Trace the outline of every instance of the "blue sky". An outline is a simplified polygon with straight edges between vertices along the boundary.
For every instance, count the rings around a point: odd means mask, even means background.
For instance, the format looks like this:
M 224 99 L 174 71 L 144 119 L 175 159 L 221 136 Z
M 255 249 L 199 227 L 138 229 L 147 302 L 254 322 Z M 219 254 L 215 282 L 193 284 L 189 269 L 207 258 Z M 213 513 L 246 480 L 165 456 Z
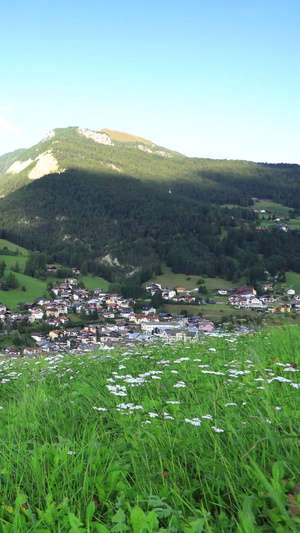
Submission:
M 11 0 L 0 8 L 0 154 L 22 147 L 28 147 L 40 141 L 48 131 L 58 127 L 77 126 L 93 129 L 109 128 L 124 131 L 148 138 L 159 145 L 179 151 L 190 156 L 258 161 L 300 163 L 300 3 L 296 0 L 244 0 L 153 1 L 149 2 L 86 0 L 55 0 L 51 2 Z

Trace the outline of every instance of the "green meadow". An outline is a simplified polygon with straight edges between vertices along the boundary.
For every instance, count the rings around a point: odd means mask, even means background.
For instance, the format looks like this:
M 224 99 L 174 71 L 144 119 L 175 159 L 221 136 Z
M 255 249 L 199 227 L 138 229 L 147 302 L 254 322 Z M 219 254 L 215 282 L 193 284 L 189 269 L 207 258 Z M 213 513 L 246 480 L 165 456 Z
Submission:
M 0 302 L 8 307 L 9 309 L 16 310 L 18 302 L 34 302 L 36 298 L 42 297 L 46 291 L 47 282 L 42 281 L 32 278 L 21 273 L 14 273 L 19 283 L 19 287 L 16 289 L 12 289 L 8 291 L 0 290 Z M 5 272 L 5 278 L 9 277 L 8 276 L 10 271 L 7 269 Z M 25 291 L 22 290 L 22 287 L 25 287 Z
M 65 356 L 61 354 L 40 359 L 4 360 L 0 366 L 1 398 L 0 421 L 1 451 L 0 532 L 87 533 L 133 532 L 216 533 L 298 532 L 300 528 L 300 465 L 299 352 L 300 332 L 298 328 L 276 328 L 242 336 L 204 337 L 194 345 L 156 345 Z
M 108 291 L 109 286 L 109 282 L 103 278 L 101 277 L 96 276 L 92 276 L 86 275 L 88 276 L 82 276 L 78 278 L 78 282 L 83 282 L 85 287 L 86 288 L 90 291 L 94 290 L 96 288 L 100 288 L 104 290 L 104 291 Z
M 284 217 L 288 215 L 290 210 L 293 210 L 293 208 L 267 200 L 262 200 L 254 203 L 254 206 L 260 210 L 263 210 L 267 211 L 272 214 Z
M 295 272 L 286 272 L 286 283 L 285 283 L 281 285 L 285 285 L 287 288 L 294 289 L 298 294 L 300 291 L 300 274 Z
M 216 290 L 221 289 L 227 290 L 233 287 L 233 283 L 225 279 L 219 277 L 211 278 L 201 275 L 192 275 L 188 276 L 184 274 L 174 274 L 171 269 L 171 268 L 163 264 L 162 268 L 163 274 L 153 278 L 144 285 L 154 282 L 160 283 L 164 287 L 171 289 L 178 287 L 183 287 L 189 291 L 193 289 L 198 289 L 199 285 L 198 286 L 197 282 L 200 278 L 204 279 L 207 290 L 211 292 Z M 245 278 L 241 278 L 236 285 L 240 285 L 245 283 Z

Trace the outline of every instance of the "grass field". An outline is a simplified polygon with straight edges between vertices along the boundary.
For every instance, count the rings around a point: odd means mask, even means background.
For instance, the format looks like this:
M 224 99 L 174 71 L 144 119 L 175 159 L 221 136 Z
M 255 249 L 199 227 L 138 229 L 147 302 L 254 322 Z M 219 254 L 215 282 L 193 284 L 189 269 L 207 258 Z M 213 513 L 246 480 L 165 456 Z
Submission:
M 162 286 L 172 289 L 176 287 L 182 286 L 188 290 L 194 289 L 199 287 L 197 281 L 202 277 L 205 281 L 205 285 L 209 291 L 215 291 L 219 289 L 223 289 L 226 290 L 234 287 L 235 286 L 241 285 L 245 282 L 245 278 L 241 278 L 236 285 L 229 281 L 218 277 L 214 278 L 209 278 L 202 275 L 201 274 L 188 276 L 184 274 L 174 274 L 169 266 L 163 265 L 162 270 L 163 270 L 163 274 L 152 279 L 145 284 L 145 285 L 152 282 L 156 282 L 162 284 Z
M 14 251 L 17 250 L 23 255 L 26 257 L 28 256 L 28 250 L 18 245 L 4 239 L 0 239 L 0 248 L 4 248 L 5 246 L 10 250 Z
M 37 297 L 42 297 L 44 292 L 46 292 L 46 287 L 47 283 L 38 280 L 25 275 L 21 273 L 14 273 L 17 278 L 19 282 L 19 288 L 7 291 L 0 291 L 0 302 L 8 307 L 9 309 L 16 310 L 18 302 L 34 302 Z M 9 270 L 5 270 L 5 279 L 9 274 Z M 26 292 L 22 291 L 22 286 L 26 286 Z
M 6 361 L 0 367 L 1 391 L 1 465 L 0 528 L 2 533 L 39 531 L 44 533 L 71 532 L 93 533 L 128 532 L 220 533 L 299 532 L 300 428 L 298 352 L 300 333 L 299 328 L 276 328 L 243 337 L 205 338 L 198 344 L 125 349 L 125 353 L 115 351 L 64 357 L 60 355 L 37 360 Z
M 298 293 L 300 293 L 300 274 L 295 272 L 286 272 L 286 283 L 282 284 L 282 285 L 295 290 Z
M 264 210 L 269 212 L 269 213 L 283 217 L 288 215 L 290 210 L 293 210 L 293 208 L 289 207 L 267 200 L 262 200 L 258 202 L 255 202 L 254 206 L 260 210 Z
M 77 280 L 83 282 L 86 288 L 91 291 L 96 288 L 100 288 L 104 290 L 105 291 L 107 291 L 109 286 L 109 282 L 104 279 L 105 278 L 94 276 L 82 276 Z
M 213 321 L 217 321 L 221 319 L 225 316 L 229 316 L 240 317 L 244 315 L 249 316 L 253 318 L 257 315 L 257 311 L 253 310 L 240 309 L 236 309 L 228 305 L 216 304 L 209 304 L 201 306 L 193 305 L 186 305 L 182 304 L 178 305 L 172 304 L 166 304 L 165 307 L 167 312 L 172 313 L 179 313 L 183 310 L 186 310 L 188 314 L 198 315 L 200 312 L 203 317 Z

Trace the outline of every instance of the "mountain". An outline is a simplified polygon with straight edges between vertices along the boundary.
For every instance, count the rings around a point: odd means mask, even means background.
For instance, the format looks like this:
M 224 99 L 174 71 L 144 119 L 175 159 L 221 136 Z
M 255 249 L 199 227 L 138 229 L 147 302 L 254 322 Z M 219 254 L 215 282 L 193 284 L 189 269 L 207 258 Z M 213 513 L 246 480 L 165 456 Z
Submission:
M 274 265 L 275 271 L 300 268 L 300 245 L 298 232 L 256 232 L 257 216 L 247 208 L 253 203 L 252 197 L 268 198 L 296 209 L 300 209 L 300 167 L 296 165 L 272 165 L 250 162 L 189 158 L 140 137 L 109 130 L 94 131 L 75 127 L 53 130 L 38 144 L 29 149 L 20 150 L 0 156 L 0 229 L 2 236 L 30 249 L 46 251 L 51 259 L 73 266 L 80 266 L 113 279 L 121 273 L 129 278 L 139 277 L 145 280 L 165 262 L 178 272 L 225 276 L 229 279 L 237 278 L 242 274 L 259 276 Z M 225 204 L 237 204 L 231 209 L 220 207 Z
M 143 138 L 124 133 L 109 130 L 95 131 L 82 128 L 71 127 L 64 129 L 56 129 L 48 133 L 40 143 L 28 149 L 18 150 L 0 157 L 0 195 L 4 195 L 28 183 L 51 173 L 62 172 L 69 168 L 126 174 L 141 178 L 149 178 L 157 173 L 157 158 L 164 160 L 183 160 L 187 159 L 175 152 L 162 148 Z M 175 168 L 174 163 L 169 170 L 167 164 L 162 163 L 162 173 L 170 176 L 174 174 Z M 154 157 L 149 160 L 149 155 Z

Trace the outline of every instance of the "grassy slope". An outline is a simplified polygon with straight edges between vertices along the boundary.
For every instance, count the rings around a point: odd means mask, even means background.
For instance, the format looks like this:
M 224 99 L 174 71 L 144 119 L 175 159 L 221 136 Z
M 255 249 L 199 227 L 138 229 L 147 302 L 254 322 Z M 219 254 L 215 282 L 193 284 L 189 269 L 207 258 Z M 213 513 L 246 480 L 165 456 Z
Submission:
M 198 286 L 197 282 L 202 276 L 201 274 L 188 276 L 184 274 L 174 274 L 171 270 L 171 268 L 163 264 L 163 274 L 152 279 L 148 282 L 146 284 L 153 282 L 157 282 L 170 289 L 181 286 L 187 289 L 187 290 L 198 289 L 199 285 Z M 205 285 L 209 291 L 214 291 L 220 289 L 226 290 L 232 288 L 233 286 L 232 282 L 226 280 L 221 278 L 211 278 L 205 277 Z M 237 286 L 246 280 L 242 279 L 237 282 Z
M 0 248 L 4 248 L 5 246 L 10 250 L 14 251 L 18 250 L 23 256 L 27 257 L 29 252 L 28 251 L 28 250 L 20 246 L 9 241 L 4 239 L 0 239 Z
M 17 278 L 19 282 L 19 288 L 7 291 L 0 291 L 0 300 L 2 304 L 6 305 L 9 309 L 16 310 L 18 302 L 34 302 L 37 297 L 42 297 L 44 292 L 46 292 L 46 288 L 47 282 L 40 281 L 36 279 L 32 278 L 21 273 L 14 273 Z M 9 276 L 9 270 L 6 270 L 5 277 Z M 22 291 L 22 286 L 26 286 L 26 291 Z
M 294 289 L 297 292 L 295 293 L 300 293 L 300 274 L 295 272 L 287 272 L 286 275 L 286 283 L 281 285 L 285 285 L 286 287 Z
M 126 351 L 126 356 L 116 351 L 109 354 L 69 356 L 61 360 L 59 355 L 47 360 L 7 363 L 0 367 L 0 378 L 9 380 L 1 385 L 1 463 L 0 526 L 3 533 L 32 531 L 55 532 L 72 531 L 109 533 L 113 531 L 154 532 L 228 532 L 253 533 L 266 531 L 299 532 L 299 504 L 296 499 L 300 468 L 299 421 L 299 391 L 288 382 L 280 383 L 277 378 L 299 383 L 299 372 L 284 372 L 283 364 L 297 363 L 300 333 L 297 328 L 276 329 L 238 339 L 234 337 L 212 339 L 206 337 L 199 345 L 166 347 L 161 345 L 151 348 Z M 125 396 L 117 396 L 112 392 L 122 390 Z M 125 387 L 108 390 L 107 385 Z M 133 383 L 128 374 L 140 379 Z
M 106 291 L 107 291 L 109 286 L 109 282 L 104 279 L 105 278 L 94 276 L 81 276 L 78 280 L 79 282 L 83 282 L 86 288 L 91 291 L 96 288 L 101 288 Z

